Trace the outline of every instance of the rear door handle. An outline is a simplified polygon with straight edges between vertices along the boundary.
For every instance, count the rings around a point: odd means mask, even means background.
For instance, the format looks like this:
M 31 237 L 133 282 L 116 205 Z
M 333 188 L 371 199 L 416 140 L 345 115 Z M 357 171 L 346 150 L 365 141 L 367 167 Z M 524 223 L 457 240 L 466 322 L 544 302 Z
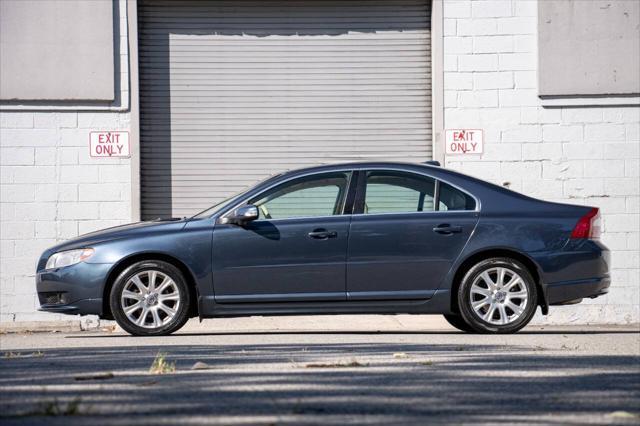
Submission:
M 333 238 L 337 237 L 337 232 L 335 231 L 328 231 L 324 229 L 316 229 L 308 233 L 308 237 L 315 239 L 326 239 Z
M 447 224 L 442 224 L 433 228 L 433 232 L 441 234 L 448 235 L 455 233 L 461 233 L 462 231 L 462 227 L 460 226 L 454 226 Z

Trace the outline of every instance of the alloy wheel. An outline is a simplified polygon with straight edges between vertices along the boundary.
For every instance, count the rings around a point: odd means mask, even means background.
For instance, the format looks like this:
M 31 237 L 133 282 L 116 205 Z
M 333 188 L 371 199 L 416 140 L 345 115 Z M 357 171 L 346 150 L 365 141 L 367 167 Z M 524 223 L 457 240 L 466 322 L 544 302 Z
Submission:
M 470 300 L 471 306 L 476 315 L 484 321 L 493 325 L 505 325 L 513 323 L 524 313 L 529 299 L 529 293 L 522 277 L 511 269 L 503 267 L 495 267 L 486 270 L 476 277 L 471 286 L 470 293 Z
M 181 301 L 178 286 L 168 275 L 160 271 L 154 269 L 141 271 L 132 276 L 125 284 L 121 296 L 121 308 L 130 322 L 138 326 L 151 329 L 160 327 L 172 321 L 179 310 Z

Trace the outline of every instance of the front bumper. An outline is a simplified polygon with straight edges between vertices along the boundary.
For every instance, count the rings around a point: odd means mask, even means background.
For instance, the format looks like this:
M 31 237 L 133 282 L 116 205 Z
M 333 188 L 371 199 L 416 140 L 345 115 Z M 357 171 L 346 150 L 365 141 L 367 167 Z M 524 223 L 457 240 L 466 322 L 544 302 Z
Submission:
M 86 314 L 103 315 L 103 291 L 109 273 L 113 264 L 100 264 L 80 262 L 80 263 L 66 267 L 51 270 L 41 271 L 36 274 L 36 285 L 41 311 L 69 314 Z
M 101 316 L 103 311 L 102 307 L 103 301 L 102 297 L 95 299 L 84 299 L 76 301 L 70 304 L 41 304 L 39 311 L 75 315 L 77 314 L 86 315 L 92 314 Z

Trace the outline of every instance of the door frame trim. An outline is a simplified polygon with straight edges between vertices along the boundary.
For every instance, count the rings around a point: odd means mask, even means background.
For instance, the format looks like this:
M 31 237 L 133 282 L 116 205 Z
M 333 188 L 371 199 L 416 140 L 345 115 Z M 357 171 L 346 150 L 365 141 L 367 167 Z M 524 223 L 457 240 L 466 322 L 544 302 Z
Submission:
M 306 302 L 329 301 L 345 301 L 345 292 L 328 292 L 326 293 L 278 293 L 230 295 L 216 296 L 214 300 L 218 303 L 254 303 L 259 302 L 264 303 L 268 303 L 273 301 L 278 302 Z
M 410 170 L 383 167 L 379 168 L 368 167 L 364 167 L 359 170 L 359 177 L 357 185 L 357 194 L 353 210 L 352 216 L 369 216 L 382 215 L 405 214 L 417 214 L 450 213 L 473 212 L 479 212 L 480 208 L 480 200 L 475 196 L 466 190 L 439 177 Z M 434 180 L 434 203 L 439 203 L 439 188 L 441 183 L 446 184 L 471 197 L 475 202 L 475 209 L 471 210 L 432 210 L 409 212 L 364 213 L 364 206 L 366 195 L 367 174 L 372 171 L 385 171 L 398 172 L 430 178 Z
M 365 291 L 351 292 L 347 291 L 347 300 L 352 301 L 369 300 L 367 301 L 376 300 L 423 300 L 430 299 L 435 294 L 437 290 L 430 289 L 432 290 L 421 290 L 399 291 Z
M 425 314 L 429 313 L 440 314 L 451 313 L 451 297 L 449 289 L 439 289 L 434 291 L 433 296 L 429 299 L 397 300 L 382 300 L 342 301 L 338 303 L 334 301 L 324 302 L 297 302 L 243 303 L 217 303 L 212 296 L 202 296 L 198 298 L 199 311 L 204 318 L 260 315 L 264 316 L 275 315 L 279 316 L 286 315 L 311 315 L 334 314 Z

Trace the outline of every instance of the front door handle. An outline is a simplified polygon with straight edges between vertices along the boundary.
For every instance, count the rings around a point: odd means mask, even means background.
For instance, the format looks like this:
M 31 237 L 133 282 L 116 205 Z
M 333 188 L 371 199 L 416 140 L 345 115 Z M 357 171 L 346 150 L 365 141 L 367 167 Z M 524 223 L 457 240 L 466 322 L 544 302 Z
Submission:
M 447 224 L 441 224 L 433 228 L 433 232 L 441 234 L 448 235 L 455 233 L 461 233 L 462 231 L 462 227 L 460 226 L 454 226 Z
M 309 237 L 315 239 L 323 239 L 336 238 L 337 236 L 337 232 L 335 231 L 329 231 L 325 229 L 316 229 L 311 232 L 307 233 Z

